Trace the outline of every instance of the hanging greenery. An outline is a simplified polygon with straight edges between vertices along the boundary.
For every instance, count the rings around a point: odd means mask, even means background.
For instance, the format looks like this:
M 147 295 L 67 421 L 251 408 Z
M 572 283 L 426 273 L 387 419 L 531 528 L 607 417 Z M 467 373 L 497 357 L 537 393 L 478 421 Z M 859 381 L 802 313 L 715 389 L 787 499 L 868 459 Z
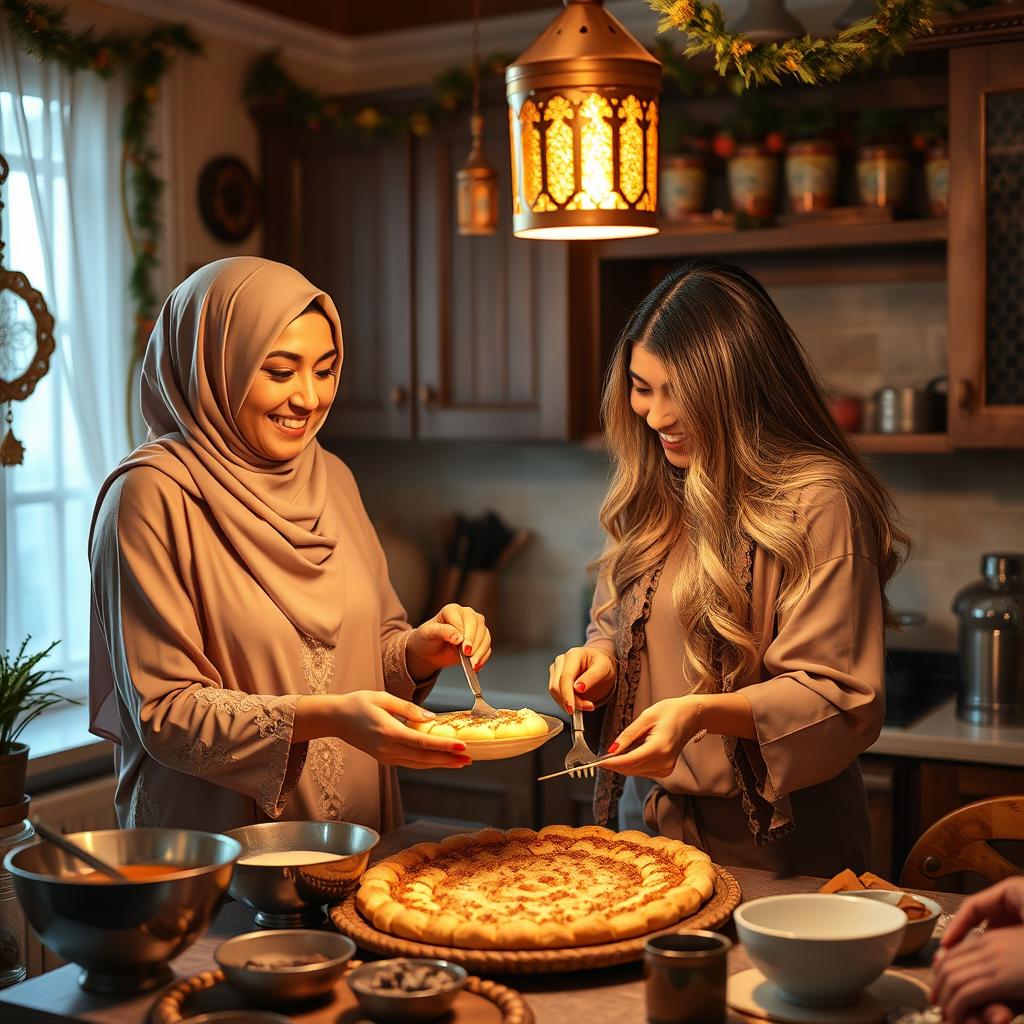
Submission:
M 355 106 L 344 104 L 335 98 L 320 95 L 296 83 L 288 74 L 275 51 L 257 58 L 250 67 L 243 90 L 243 98 L 254 115 L 275 114 L 315 132 L 326 131 L 351 134 L 366 139 L 398 134 L 429 136 L 444 116 L 469 107 L 472 93 L 472 75 L 469 68 L 456 67 L 445 72 L 435 80 L 433 95 L 428 101 L 400 113 L 372 105 Z M 481 79 L 502 77 L 511 58 L 507 55 L 495 53 L 481 61 Z
M 98 34 L 92 28 L 77 33 L 66 26 L 66 10 L 30 0 L 0 0 L 10 33 L 22 49 L 42 61 L 56 63 L 70 72 L 89 70 L 105 78 L 123 72 L 127 82 L 127 101 L 122 117 L 121 200 L 125 226 L 131 248 L 132 262 L 128 283 L 134 311 L 129 387 L 152 328 L 158 301 L 153 282 L 161 230 L 158 207 L 164 184 L 155 171 L 158 155 L 149 140 L 160 83 L 179 53 L 199 54 L 202 47 L 189 28 L 183 25 L 158 26 L 141 35 L 115 31 Z
M 934 0 L 878 0 L 876 14 L 850 25 L 831 38 L 815 38 L 808 35 L 770 43 L 755 43 L 742 34 L 727 32 L 723 12 L 717 3 L 698 0 L 647 0 L 650 7 L 662 16 L 658 31 L 676 29 L 690 38 L 683 52 L 686 58 L 709 52 L 713 55 L 715 70 L 720 74 L 737 73 L 746 87 L 781 83 L 783 78 L 790 77 L 807 84 L 837 80 L 865 64 L 902 52 L 912 37 L 931 32 L 931 17 L 936 8 L 948 9 L 949 3 L 941 5 Z M 991 0 L 971 0 L 971 6 L 984 6 Z

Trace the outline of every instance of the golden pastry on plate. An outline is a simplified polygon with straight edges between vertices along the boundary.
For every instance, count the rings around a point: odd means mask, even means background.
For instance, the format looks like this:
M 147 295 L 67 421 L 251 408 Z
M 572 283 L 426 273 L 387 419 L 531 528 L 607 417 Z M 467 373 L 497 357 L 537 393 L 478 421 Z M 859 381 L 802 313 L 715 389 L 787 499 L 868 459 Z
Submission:
M 549 730 L 549 723 L 545 718 L 527 707 L 519 710 L 501 709 L 496 718 L 484 718 L 467 710 L 440 714 L 428 722 L 410 723 L 415 730 L 435 735 L 473 741 L 504 739 L 515 739 L 546 735 Z

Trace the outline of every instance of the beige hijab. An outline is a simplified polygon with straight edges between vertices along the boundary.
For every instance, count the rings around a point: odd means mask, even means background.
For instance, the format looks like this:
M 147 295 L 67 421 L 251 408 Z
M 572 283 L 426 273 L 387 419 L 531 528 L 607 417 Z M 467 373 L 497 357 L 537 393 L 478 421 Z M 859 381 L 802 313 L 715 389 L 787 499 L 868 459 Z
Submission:
M 230 572 L 240 562 L 300 632 L 333 646 L 337 641 L 344 602 L 344 563 L 338 543 L 339 515 L 329 498 L 323 451 L 313 439 L 295 459 L 281 462 L 268 460 L 248 444 L 237 427 L 236 416 L 267 353 L 286 326 L 315 299 L 329 318 L 340 361 L 343 352 L 341 323 L 331 298 L 291 267 L 256 257 L 234 257 L 213 262 L 199 269 L 170 293 L 151 335 L 143 363 L 141 394 L 143 416 L 150 431 L 150 441 L 136 449 L 106 479 L 97 498 L 97 512 L 115 478 L 137 466 L 150 466 L 170 476 L 197 504 L 185 503 L 185 515 L 212 516 L 226 542 L 222 565 L 204 564 L 197 568 L 202 573 Z M 92 732 L 120 741 L 113 678 L 106 652 L 92 651 L 90 662 L 90 716 Z

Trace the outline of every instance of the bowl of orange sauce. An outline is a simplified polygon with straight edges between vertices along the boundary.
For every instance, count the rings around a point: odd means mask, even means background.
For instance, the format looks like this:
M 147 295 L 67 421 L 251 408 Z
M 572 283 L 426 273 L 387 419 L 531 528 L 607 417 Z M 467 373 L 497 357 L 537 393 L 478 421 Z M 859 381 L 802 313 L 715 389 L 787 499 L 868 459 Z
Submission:
M 78 982 L 88 991 L 111 993 L 142 991 L 163 985 L 173 977 L 168 964 L 204 933 L 225 896 L 241 849 L 239 842 L 220 834 L 172 828 L 144 828 L 78 832 L 68 837 L 128 876 L 125 881 L 109 879 L 48 842 L 33 842 L 12 850 L 4 860 L 25 915 L 42 943 L 83 968 Z

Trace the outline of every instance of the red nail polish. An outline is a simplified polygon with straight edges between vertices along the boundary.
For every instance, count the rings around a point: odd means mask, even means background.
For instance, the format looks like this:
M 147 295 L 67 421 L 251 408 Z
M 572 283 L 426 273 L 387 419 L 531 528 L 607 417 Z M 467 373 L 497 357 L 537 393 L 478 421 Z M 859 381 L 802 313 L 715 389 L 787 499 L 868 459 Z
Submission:
M 465 743 L 454 743 L 452 746 L 452 750 L 456 752 L 461 752 L 467 749 Z
M 581 682 L 574 683 L 574 688 L 577 692 L 582 693 L 585 689 L 585 685 Z
M 472 649 L 471 645 L 467 644 L 464 647 L 464 653 L 467 655 L 471 654 L 472 650 Z
M 615 753 L 620 745 L 616 742 L 614 742 L 609 745 L 608 749 L 608 753 Z

